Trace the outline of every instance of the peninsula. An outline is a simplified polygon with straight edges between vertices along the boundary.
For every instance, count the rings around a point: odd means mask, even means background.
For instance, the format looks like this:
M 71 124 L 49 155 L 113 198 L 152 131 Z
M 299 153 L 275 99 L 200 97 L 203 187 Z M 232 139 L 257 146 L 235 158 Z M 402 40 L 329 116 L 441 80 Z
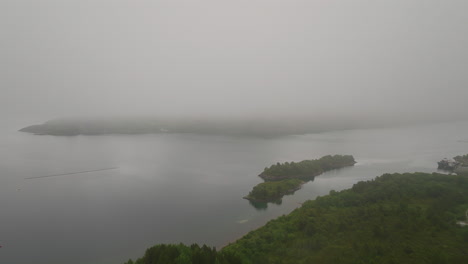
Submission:
M 294 178 L 298 179 L 311 180 L 324 172 L 349 166 L 353 166 L 356 162 L 352 155 L 327 155 L 319 159 L 311 160 L 304 160 L 300 162 L 292 162 L 278 163 L 265 168 L 263 172 L 259 176 L 266 181 L 276 181 Z
M 259 175 L 265 182 L 257 185 L 253 189 L 248 195 L 242 198 L 255 202 L 270 202 L 280 200 L 284 195 L 293 193 L 297 190 L 299 190 L 304 183 L 313 179 L 324 172 L 349 166 L 352 166 L 356 163 L 352 155 L 328 155 L 319 159 L 313 160 L 304 160 L 300 162 L 292 162 L 278 163 L 269 167 L 265 168 L 263 172 Z

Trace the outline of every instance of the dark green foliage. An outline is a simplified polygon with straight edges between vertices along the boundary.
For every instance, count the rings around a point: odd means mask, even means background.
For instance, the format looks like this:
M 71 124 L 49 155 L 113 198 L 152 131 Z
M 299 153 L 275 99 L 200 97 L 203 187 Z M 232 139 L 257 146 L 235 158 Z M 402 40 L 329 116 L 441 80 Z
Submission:
M 353 156 L 349 155 L 328 155 L 319 159 L 313 160 L 305 160 L 297 163 L 293 162 L 278 163 L 269 167 L 264 169 L 264 171 L 259 175 L 267 181 L 272 180 L 280 180 L 286 178 L 300 178 L 313 179 L 313 177 L 318 175 L 326 171 L 354 165 L 355 163 Z
M 248 196 L 244 197 L 244 198 L 255 201 L 269 201 L 279 199 L 284 195 L 288 193 L 291 193 L 300 188 L 303 183 L 303 181 L 296 179 L 289 179 L 285 180 L 272 182 L 267 182 L 261 183 L 255 186 Z
M 217 252 L 215 248 L 210 248 L 205 245 L 201 247 L 195 243 L 189 247 L 182 244 L 175 245 L 171 244 L 161 244 L 148 249 L 143 257 L 135 261 L 130 260 L 124 264 L 241 264 L 240 258 L 235 254 L 227 252 Z
M 307 202 L 287 216 L 283 216 L 268 223 L 263 227 L 248 234 L 236 242 L 226 247 L 221 251 L 239 254 L 244 264 L 278 263 L 450 263 L 468 263 L 468 227 L 460 227 L 455 223 L 460 220 L 465 220 L 465 212 L 468 208 L 468 177 L 452 175 L 415 173 L 413 174 L 385 174 L 372 181 L 356 183 L 351 189 L 339 192 L 331 191 L 329 195 Z

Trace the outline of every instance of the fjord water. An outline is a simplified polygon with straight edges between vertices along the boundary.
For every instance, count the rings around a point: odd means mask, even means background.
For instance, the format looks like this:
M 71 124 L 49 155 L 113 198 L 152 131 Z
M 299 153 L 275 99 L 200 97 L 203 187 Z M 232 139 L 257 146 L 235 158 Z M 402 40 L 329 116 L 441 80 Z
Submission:
M 387 172 L 435 172 L 439 159 L 468 153 L 468 122 L 457 122 L 379 129 L 337 131 L 317 134 L 272 138 L 232 137 L 186 134 L 82 136 L 68 137 L 38 136 L 17 132 L 18 127 L 4 127 L 0 133 L 0 200 L 1 204 L 0 233 L 0 263 L 21 264 L 94 264 L 117 264 L 142 255 L 146 248 L 158 243 L 198 243 L 221 247 L 276 217 L 290 212 L 306 200 L 327 194 L 332 190 L 343 190 L 362 180 L 368 180 Z M 277 162 L 318 158 L 328 154 L 352 154 L 358 162 L 355 166 L 329 172 L 317 177 L 294 194 L 283 198 L 282 205 L 268 204 L 268 208 L 258 209 L 242 198 L 261 180 L 257 175 L 267 166 Z M 36 179 L 24 178 L 114 167 L 118 169 Z

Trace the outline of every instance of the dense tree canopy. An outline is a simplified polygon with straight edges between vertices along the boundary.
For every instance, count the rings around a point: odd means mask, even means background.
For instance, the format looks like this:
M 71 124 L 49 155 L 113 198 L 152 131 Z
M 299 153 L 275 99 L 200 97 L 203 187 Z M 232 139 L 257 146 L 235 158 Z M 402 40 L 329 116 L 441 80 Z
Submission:
M 217 252 L 215 248 L 211 248 L 204 245 L 201 247 L 195 243 L 189 247 L 182 244 L 175 245 L 173 244 L 160 244 L 146 250 L 145 255 L 141 258 L 135 261 L 130 260 L 124 264 L 241 264 L 240 258 L 229 252 Z

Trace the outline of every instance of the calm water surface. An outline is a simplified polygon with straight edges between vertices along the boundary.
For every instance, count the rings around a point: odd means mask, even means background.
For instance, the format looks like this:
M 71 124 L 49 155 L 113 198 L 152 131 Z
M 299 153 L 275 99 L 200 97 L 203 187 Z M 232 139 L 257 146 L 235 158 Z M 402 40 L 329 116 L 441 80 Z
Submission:
M 127 136 L 122 135 L 65 137 L 37 136 L 16 132 L 17 127 L 2 127 L 0 133 L 0 246 L 0 263 L 19 264 L 118 264 L 141 255 L 147 247 L 159 243 L 203 243 L 220 247 L 276 217 L 290 212 L 306 200 L 337 190 L 348 188 L 358 181 L 371 179 L 386 172 L 436 171 L 436 162 L 443 158 L 468 153 L 468 122 L 459 122 L 386 129 L 354 130 L 270 139 L 191 135 L 149 135 Z M 296 161 L 321 157 L 328 154 L 352 154 L 358 162 L 355 166 L 323 174 L 292 195 L 285 197 L 281 205 L 269 204 L 267 208 L 257 210 L 242 198 L 261 180 L 257 175 L 267 166 L 278 161 Z M 119 169 L 38 179 L 24 179 L 31 177 L 105 168 L 118 167 Z

